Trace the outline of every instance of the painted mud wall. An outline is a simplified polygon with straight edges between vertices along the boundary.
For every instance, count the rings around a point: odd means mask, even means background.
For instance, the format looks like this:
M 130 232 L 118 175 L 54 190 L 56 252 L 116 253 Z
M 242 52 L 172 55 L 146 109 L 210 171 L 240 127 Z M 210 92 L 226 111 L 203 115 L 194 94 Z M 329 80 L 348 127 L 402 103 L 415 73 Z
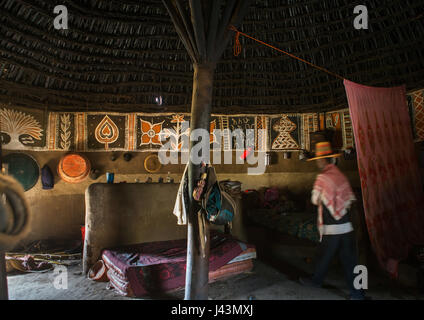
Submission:
M 95 152 L 85 153 L 93 168 L 100 170 L 101 174 L 98 179 L 94 180 L 87 178 L 84 182 L 77 184 L 70 184 L 61 180 L 56 171 L 57 166 L 64 152 L 46 152 L 26 151 L 36 159 L 40 167 L 47 163 L 55 175 L 55 187 L 50 190 L 42 190 L 41 178 L 34 187 L 25 193 L 33 216 L 33 228 L 25 244 L 35 240 L 58 239 L 80 239 L 81 235 L 80 228 L 85 222 L 85 190 L 91 183 L 106 183 L 105 172 L 115 172 L 115 183 L 124 182 L 130 183 L 145 182 L 150 176 L 155 183 L 161 176 L 165 181 L 168 171 L 175 182 L 179 182 L 184 169 L 184 165 L 164 165 L 157 174 L 150 174 L 145 171 L 143 164 L 149 153 L 132 153 L 133 157 L 129 162 L 125 161 L 122 152 L 115 153 L 118 158 L 114 161 L 110 160 L 112 152 Z M 263 175 L 247 175 L 247 165 L 215 165 L 219 180 L 231 179 L 242 182 L 242 189 L 257 189 L 269 187 L 276 187 L 287 190 L 302 201 L 309 201 L 310 191 L 315 178 L 318 173 L 314 162 L 299 161 L 298 152 L 293 152 L 290 159 L 284 159 L 283 153 L 272 153 L 272 162 Z M 353 187 L 360 187 L 360 183 L 355 160 L 345 160 L 341 157 L 339 166 L 349 179 Z M 175 194 L 156 194 L 152 196 L 152 201 L 160 197 L 175 197 Z M 169 216 L 157 215 L 155 219 L 169 224 Z M 175 217 L 175 237 L 179 236 L 180 232 L 177 226 Z M 173 219 L 171 207 L 169 213 Z M 5 151 L 4 155 L 12 152 Z

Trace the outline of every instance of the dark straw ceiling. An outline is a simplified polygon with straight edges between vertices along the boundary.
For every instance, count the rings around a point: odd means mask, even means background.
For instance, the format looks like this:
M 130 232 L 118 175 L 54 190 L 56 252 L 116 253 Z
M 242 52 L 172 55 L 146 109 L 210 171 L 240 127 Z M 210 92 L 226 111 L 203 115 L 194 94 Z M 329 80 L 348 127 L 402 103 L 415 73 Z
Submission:
M 70 111 L 95 111 L 190 112 L 193 69 L 190 59 L 176 32 L 165 7 L 160 0 L 105 1 L 87 0 L 76 1 L 0 0 L 0 102 L 35 108 Z M 353 81 L 368 85 L 387 86 L 406 84 L 408 92 L 424 87 L 424 0 L 361 1 L 341 0 L 255 0 L 239 29 L 245 33 L 291 53 Z M 248 39 L 240 37 L 242 51 L 239 57 L 233 56 L 233 38 L 217 67 L 214 83 L 213 113 L 253 113 L 314 112 L 344 108 L 347 104 L 342 80 Z M 69 9 L 69 30 L 55 30 L 53 26 L 53 9 L 59 2 Z M 369 11 L 369 30 L 356 30 L 353 26 L 354 6 L 365 3 Z

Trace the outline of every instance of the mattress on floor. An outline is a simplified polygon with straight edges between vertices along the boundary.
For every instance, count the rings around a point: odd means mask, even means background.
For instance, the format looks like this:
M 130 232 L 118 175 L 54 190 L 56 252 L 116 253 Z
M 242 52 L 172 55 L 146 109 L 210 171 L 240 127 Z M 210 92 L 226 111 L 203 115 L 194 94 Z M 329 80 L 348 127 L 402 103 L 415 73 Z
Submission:
M 139 297 L 169 292 L 183 288 L 185 284 L 187 239 L 145 243 L 103 250 L 102 258 L 108 270 L 107 274 L 111 284 L 121 295 Z M 211 232 L 209 267 L 209 280 L 212 282 L 251 270 L 253 266 L 252 259 L 256 257 L 256 251 L 254 246 L 237 240 L 228 235 L 216 232 Z

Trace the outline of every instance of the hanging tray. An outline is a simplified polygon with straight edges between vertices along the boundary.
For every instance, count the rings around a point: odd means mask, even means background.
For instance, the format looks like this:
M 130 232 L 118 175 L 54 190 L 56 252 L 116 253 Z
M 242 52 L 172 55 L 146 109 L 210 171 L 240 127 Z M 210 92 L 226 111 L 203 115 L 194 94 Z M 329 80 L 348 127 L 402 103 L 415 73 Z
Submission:
M 85 156 L 78 154 L 74 153 L 70 153 L 62 157 L 59 163 L 57 171 L 62 180 L 69 183 L 78 183 L 84 181 L 90 173 L 91 167 L 89 160 Z
M 27 191 L 34 187 L 38 180 L 40 175 L 40 168 L 36 160 L 31 156 L 25 153 L 12 153 L 5 156 L 2 160 L 4 164 L 8 164 L 8 174 L 16 179 L 23 187 L 25 191 Z
M 159 171 L 162 165 L 160 163 L 158 155 L 154 154 L 151 154 L 145 158 L 144 165 L 145 170 L 150 173 L 155 173 Z

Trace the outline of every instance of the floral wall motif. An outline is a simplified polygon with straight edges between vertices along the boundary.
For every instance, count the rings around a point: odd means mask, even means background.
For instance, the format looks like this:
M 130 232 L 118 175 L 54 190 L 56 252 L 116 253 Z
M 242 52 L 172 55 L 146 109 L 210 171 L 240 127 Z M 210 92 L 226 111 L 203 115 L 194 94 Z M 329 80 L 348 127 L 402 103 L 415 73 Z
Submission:
M 190 113 L 174 114 L 169 113 L 153 114 L 149 113 L 63 112 L 50 112 L 0 105 L 0 135 L 4 149 L 15 150 L 59 151 L 67 150 L 81 152 L 112 151 L 125 151 L 148 152 L 157 151 L 168 142 L 172 149 L 179 152 L 188 150 L 188 146 Z M 337 138 L 338 149 L 346 149 L 354 147 L 354 139 L 352 125 L 348 108 L 319 115 L 315 113 L 264 115 L 245 114 L 241 115 L 212 115 L 210 123 L 210 139 L 211 147 L 218 145 L 224 150 L 243 150 L 250 147 L 255 150 L 268 151 L 284 151 L 311 150 L 310 133 L 317 131 L 324 126 L 335 131 Z M 424 141 L 424 91 L 419 91 L 407 96 L 416 141 Z M 216 129 L 223 130 L 220 137 L 212 132 Z

